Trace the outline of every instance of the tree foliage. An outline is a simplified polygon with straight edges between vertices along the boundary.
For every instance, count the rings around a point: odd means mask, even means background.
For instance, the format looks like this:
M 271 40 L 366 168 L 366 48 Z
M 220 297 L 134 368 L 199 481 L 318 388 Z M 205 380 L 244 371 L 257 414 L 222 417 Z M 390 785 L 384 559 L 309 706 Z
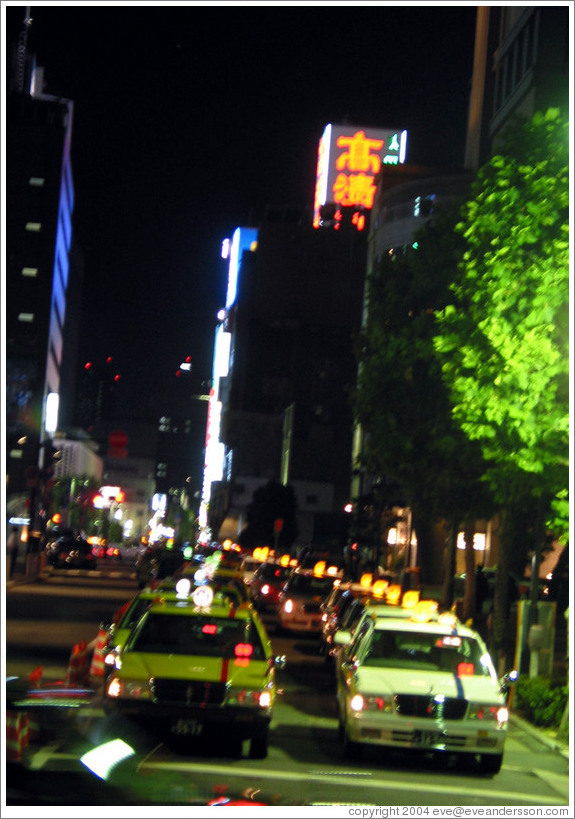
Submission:
M 492 512 L 489 490 L 481 481 L 484 468 L 479 447 L 467 439 L 452 417 L 450 395 L 442 380 L 441 367 L 434 346 L 435 316 L 451 299 L 450 286 L 458 272 L 458 264 L 463 251 L 463 239 L 453 230 L 459 218 L 458 206 L 453 205 L 435 213 L 433 219 L 415 234 L 414 246 L 392 255 L 386 254 L 370 276 L 367 320 L 358 344 L 359 375 L 353 406 L 368 440 L 363 457 L 363 466 L 373 474 L 391 477 L 398 482 L 414 512 L 415 520 L 423 515 L 428 519 L 479 517 Z
M 453 417 L 470 440 L 478 442 L 488 467 L 487 476 L 498 501 L 503 504 L 527 496 L 544 505 L 549 526 L 566 538 L 568 513 L 569 355 L 569 295 L 568 188 L 569 127 L 558 111 L 551 109 L 512 129 L 503 152 L 491 158 L 479 173 L 456 230 L 467 242 L 459 272 L 451 284 L 452 299 L 437 317 L 435 347 L 441 359 L 443 373 L 453 404 Z
M 272 548 L 275 544 L 276 536 L 274 529 L 275 520 L 282 519 L 282 529 L 277 535 L 278 546 L 289 550 L 298 535 L 298 528 L 296 519 L 297 501 L 293 487 L 284 485 L 276 481 L 270 481 L 255 491 L 252 500 L 247 509 L 247 525 L 240 535 L 239 539 L 240 545 L 244 548 L 252 548 L 266 545 Z

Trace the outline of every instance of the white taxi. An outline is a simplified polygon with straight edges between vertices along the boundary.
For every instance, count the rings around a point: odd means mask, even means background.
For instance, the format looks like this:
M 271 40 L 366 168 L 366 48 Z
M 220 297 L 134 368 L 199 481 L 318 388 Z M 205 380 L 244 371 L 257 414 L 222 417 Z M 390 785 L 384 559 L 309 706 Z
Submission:
M 336 580 L 341 578 L 341 574 L 335 566 L 326 566 L 325 562 L 321 561 L 314 566 L 313 570 L 308 570 L 297 567 L 289 577 L 278 597 L 276 607 L 279 631 L 304 633 L 319 636 L 322 630 L 322 619 L 321 604 L 330 593 Z
M 387 748 L 425 750 L 478 756 L 482 772 L 496 774 L 501 768 L 508 721 L 506 702 L 507 678 L 499 682 L 492 660 L 480 636 L 447 614 L 427 623 L 416 619 L 374 618 L 363 622 L 353 649 L 343 664 L 337 684 L 337 697 L 340 736 L 346 756 L 357 756 L 365 744 Z

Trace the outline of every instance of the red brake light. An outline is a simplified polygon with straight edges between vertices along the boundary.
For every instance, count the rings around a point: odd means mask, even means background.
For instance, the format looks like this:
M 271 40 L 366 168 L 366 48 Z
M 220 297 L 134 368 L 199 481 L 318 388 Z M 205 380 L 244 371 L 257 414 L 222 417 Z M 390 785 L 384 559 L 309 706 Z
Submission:
M 474 663 L 465 663 L 463 662 L 458 664 L 457 669 L 457 676 L 473 676 L 474 672 Z
M 235 657 L 241 657 L 248 658 L 252 656 L 253 650 L 253 646 L 250 644 L 237 643 L 235 647 Z
M 217 625 L 215 624 L 205 624 L 202 628 L 202 633 L 212 635 L 217 633 Z

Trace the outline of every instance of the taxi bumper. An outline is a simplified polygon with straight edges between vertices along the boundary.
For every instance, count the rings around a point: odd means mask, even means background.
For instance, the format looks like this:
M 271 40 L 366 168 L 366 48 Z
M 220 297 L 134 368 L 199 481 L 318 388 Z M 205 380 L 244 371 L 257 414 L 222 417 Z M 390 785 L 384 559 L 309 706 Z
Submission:
M 202 707 L 198 706 L 186 707 L 179 705 L 172 706 L 151 701 L 137 701 L 122 699 L 114 699 L 107 697 L 103 706 L 108 713 L 130 718 L 146 724 L 149 728 L 176 735 L 189 736 L 207 736 L 216 731 L 224 731 L 226 736 L 238 739 L 246 739 L 267 730 L 271 720 L 271 709 L 244 708 L 237 706 Z
M 475 754 L 502 754 L 507 733 L 506 726 L 480 726 L 468 720 L 438 721 L 422 718 L 405 718 L 394 716 L 375 715 L 368 712 L 355 713 L 348 709 L 347 719 L 348 738 L 354 742 L 399 748 L 426 750 L 437 750 Z

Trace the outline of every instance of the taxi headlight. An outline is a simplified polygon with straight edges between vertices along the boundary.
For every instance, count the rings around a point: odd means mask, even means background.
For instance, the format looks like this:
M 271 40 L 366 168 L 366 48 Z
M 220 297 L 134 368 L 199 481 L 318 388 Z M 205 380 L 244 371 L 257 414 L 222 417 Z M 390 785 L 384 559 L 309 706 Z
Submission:
M 266 690 L 231 689 L 226 700 L 228 705 L 237 705 L 247 707 L 251 707 L 270 708 L 272 703 L 272 698 L 271 691 Z
M 474 719 L 485 722 L 496 722 L 501 725 L 506 723 L 508 721 L 509 715 L 508 709 L 504 706 L 489 704 L 471 704 L 469 710 L 468 716 L 470 719 Z
M 293 607 L 293 602 L 291 599 L 287 599 L 289 600 L 286 600 L 283 607 L 285 612 L 289 614 L 292 613 L 294 606 Z
M 360 694 L 356 694 L 350 701 L 350 708 L 354 711 L 373 711 L 383 713 L 392 711 L 392 699 L 379 696 L 364 696 Z
M 109 697 L 121 699 L 134 699 L 139 700 L 143 699 L 147 700 L 151 699 L 152 695 L 151 689 L 148 681 L 123 679 L 115 674 L 110 680 L 107 687 L 107 693 Z

